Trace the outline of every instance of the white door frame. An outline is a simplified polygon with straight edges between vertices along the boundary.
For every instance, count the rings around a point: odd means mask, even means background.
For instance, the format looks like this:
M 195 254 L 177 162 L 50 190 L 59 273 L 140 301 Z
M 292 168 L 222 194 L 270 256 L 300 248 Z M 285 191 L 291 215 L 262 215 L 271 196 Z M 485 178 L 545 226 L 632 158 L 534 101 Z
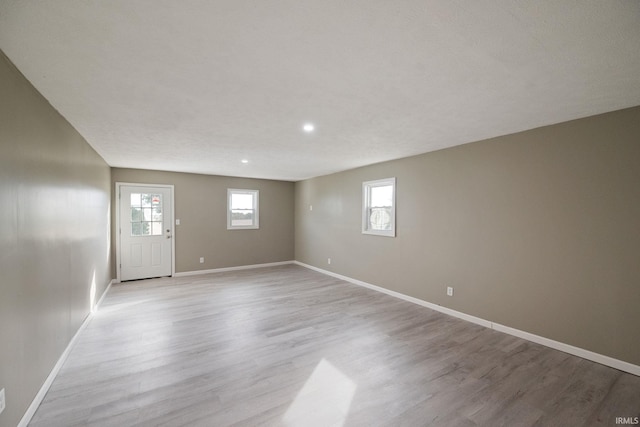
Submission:
M 174 195 L 174 185 L 162 184 L 129 183 L 125 182 L 116 182 L 115 185 L 116 189 L 115 198 L 115 208 L 116 216 L 115 220 L 116 226 L 116 277 L 118 284 L 121 280 L 121 235 L 120 212 L 120 191 L 122 186 L 153 187 L 168 188 L 170 193 L 171 215 L 172 220 L 170 225 L 171 233 L 171 277 L 175 276 L 175 218 Z

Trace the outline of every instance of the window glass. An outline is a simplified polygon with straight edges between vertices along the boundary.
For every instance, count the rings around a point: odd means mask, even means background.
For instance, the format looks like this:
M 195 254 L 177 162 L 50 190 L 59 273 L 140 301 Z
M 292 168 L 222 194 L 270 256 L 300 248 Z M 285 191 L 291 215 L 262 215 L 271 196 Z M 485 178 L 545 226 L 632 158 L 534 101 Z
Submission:
M 395 235 L 395 178 L 363 182 L 363 221 L 362 232 L 366 234 L 371 234 L 394 237 Z
M 254 229 L 258 228 L 258 190 L 242 190 L 228 189 L 228 223 L 227 225 L 228 229 Z

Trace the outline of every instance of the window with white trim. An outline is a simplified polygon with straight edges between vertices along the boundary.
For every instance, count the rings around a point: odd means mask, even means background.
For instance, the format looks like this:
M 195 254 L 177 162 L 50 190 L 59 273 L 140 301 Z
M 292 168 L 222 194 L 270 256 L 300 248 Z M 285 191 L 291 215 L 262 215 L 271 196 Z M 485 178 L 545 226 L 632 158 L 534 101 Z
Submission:
M 391 237 L 395 237 L 395 195 L 396 177 L 385 179 L 363 182 L 363 212 L 362 233 L 376 235 Z
M 227 229 L 259 229 L 259 190 L 232 189 L 228 189 Z

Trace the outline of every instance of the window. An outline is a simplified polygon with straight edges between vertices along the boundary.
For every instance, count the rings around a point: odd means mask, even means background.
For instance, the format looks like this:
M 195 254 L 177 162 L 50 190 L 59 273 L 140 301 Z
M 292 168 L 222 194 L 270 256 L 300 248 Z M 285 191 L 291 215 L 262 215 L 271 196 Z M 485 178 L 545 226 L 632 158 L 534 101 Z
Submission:
M 389 178 L 380 180 L 363 182 L 363 214 L 362 233 L 391 237 L 395 237 L 395 190 L 396 178 Z
M 162 235 L 163 216 L 162 205 L 162 194 L 138 193 L 131 193 L 130 197 L 131 201 L 130 205 L 131 213 L 130 222 L 131 220 L 131 236 L 153 236 Z
M 228 189 L 227 229 L 259 229 L 259 190 Z

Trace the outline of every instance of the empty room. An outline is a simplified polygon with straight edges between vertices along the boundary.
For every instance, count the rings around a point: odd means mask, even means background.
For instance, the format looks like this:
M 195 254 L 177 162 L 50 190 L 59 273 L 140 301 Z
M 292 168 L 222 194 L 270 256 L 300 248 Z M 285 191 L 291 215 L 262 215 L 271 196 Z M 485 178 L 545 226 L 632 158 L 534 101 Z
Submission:
M 597 426 L 640 425 L 640 2 L 636 1 L 285 1 L 0 1 L 0 427 L 143 426 Z

